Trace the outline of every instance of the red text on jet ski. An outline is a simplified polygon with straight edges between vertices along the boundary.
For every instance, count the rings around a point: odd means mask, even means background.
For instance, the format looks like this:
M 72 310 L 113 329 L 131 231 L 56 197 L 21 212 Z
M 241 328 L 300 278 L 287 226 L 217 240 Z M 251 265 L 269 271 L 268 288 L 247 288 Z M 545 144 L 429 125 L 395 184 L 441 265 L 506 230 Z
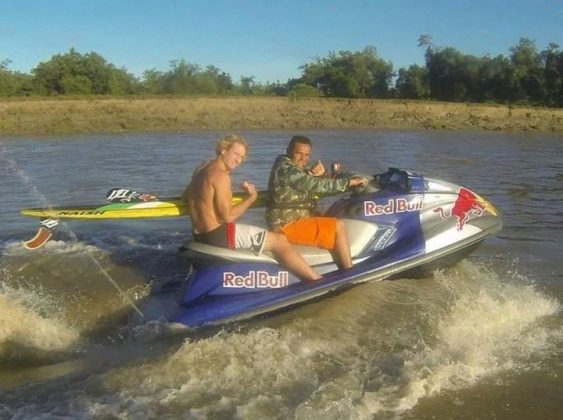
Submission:
M 388 203 L 378 204 L 372 201 L 364 201 L 364 216 L 371 216 L 386 215 L 398 213 L 417 211 L 421 210 L 423 206 L 423 203 L 421 199 L 417 199 L 410 201 L 404 198 L 396 198 L 394 199 L 390 199 L 386 202 Z
M 289 275 L 288 271 L 279 271 L 277 276 L 271 275 L 265 271 L 256 271 L 250 270 L 247 276 L 237 275 L 232 272 L 223 272 L 223 287 L 236 288 L 281 288 L 289 286 Z

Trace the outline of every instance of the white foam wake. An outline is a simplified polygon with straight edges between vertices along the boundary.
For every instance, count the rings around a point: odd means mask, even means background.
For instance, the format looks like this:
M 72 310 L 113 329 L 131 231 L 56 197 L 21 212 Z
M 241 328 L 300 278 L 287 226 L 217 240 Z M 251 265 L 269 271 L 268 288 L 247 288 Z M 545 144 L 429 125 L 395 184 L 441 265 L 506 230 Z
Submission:
M 365 396 L 363 403 L 371 414 L 382 411 L 401 412 L 413 408 L 421 398 L 432 396 L 446 390 L 456 390 L 471 386 L 481 380 L 509 370 L 517 371 L 526 369 L 538 359 L 550 352 L 557 351 L 557 346 L 563 339 L 563 331 L 555 330 L 542 321 L 546 317 L 556 314 L 560 309 L 559 302 L 542 294 L 533 285 L 505 281 L 482 267 L 464 261 L 458 270 L 436 274 L 438 283 L 451 299 L 451 303 L 437 320 L 434 336 L 425 343 L 420 351 L 406 352 L 400 380 L 393 386 Z M 436 316 L 435 311 L 430 311 L 428 317 Z
M 21 361 L 30 357 L 43 357 L 45 353 L 66 351 L 72 348 L 77 342 L 79 338 L 79 331 L 69 326 L 55 314 L 49 313 L 49 309 L 57 306 L 51 297 L 37 292 L 0 286 L 0 361 L 8 362 L 16 360 Z

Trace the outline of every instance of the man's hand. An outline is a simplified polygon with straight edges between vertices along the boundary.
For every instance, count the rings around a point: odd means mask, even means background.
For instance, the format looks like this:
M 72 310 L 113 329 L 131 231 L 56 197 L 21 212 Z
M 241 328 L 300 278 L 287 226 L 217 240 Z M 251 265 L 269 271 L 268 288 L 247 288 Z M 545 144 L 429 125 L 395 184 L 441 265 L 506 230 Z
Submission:
M 367 185 L 368 181 L 366 178 L 359 176 L 354 176 L 349 179 L 349 186 L 352 187 L 359 186 L 363 187 Z
M 310 175 L 317 176 L 322 176 L 326 175 L 326 170 L 324 166 L 320 160 L 318 160 L 316 164 L 313 166 L 311 168 L 308 172 Z
M 258 194 L 257 191 L 255 184 L 251 183 L 247 181 L 244 181 L 241 185 L 242 188 L 248 193 L 251 198 L 253 198 L 253 201 L 256 200 Z

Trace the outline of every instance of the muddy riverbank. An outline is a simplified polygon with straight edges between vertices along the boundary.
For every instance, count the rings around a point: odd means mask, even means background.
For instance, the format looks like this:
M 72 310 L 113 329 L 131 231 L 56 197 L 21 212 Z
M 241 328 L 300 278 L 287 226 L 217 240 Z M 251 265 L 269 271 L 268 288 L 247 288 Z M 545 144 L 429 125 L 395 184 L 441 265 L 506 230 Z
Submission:
M 535 108 L 481 104 L 465 104 L 423 101 L 314 98 L 291 99 L 283 97 L 159 97 L 155 98 L 36 99 L 12 99 L 0 101 L 0 135 L 29 134 L 37 135 L 48 134 L 135 131 L 176 131 L 210 129 L 218 130 L 252 129 L 298 129 L 339 128 L 461 130 L 563 132 L 563 109 Z

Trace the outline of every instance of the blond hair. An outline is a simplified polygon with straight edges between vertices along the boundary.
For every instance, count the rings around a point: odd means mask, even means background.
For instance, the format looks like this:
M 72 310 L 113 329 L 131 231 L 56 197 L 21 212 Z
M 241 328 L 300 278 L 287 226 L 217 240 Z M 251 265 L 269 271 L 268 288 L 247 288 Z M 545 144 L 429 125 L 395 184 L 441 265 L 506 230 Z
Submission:
M 246 141 L 242 136 L 234 134 L 230 134 L 218 140 L 215 150 L 217 156 L 221 155 L 222 151 L 227 151 L 236 143 L 243 145 L 246 153 L 244 158 L 245 160 L 248 153 L 248 145 Z

